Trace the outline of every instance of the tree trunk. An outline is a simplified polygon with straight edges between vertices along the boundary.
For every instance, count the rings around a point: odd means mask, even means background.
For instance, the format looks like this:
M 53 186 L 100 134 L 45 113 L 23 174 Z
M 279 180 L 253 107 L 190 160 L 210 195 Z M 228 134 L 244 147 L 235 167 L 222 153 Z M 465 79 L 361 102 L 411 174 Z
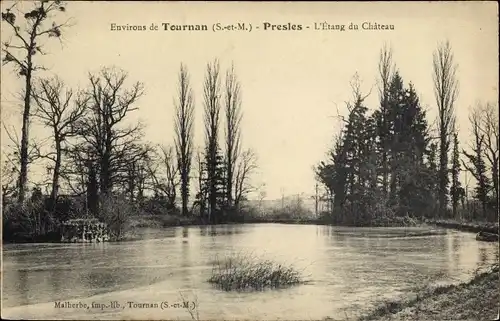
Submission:
M 439 180 L 439 189 L 438 194 L 439 194 L 438 198 L 439 202 L 439 216 L 444 217 L 446 213 L 446 209 L 447 181 L 448 170 L 447 166 L 448 160 L 446 147 L 446 143 L 447 137 L 442 134 L 440 141 L 440 157 Z M 443 133 L 445 129 L 442 129 Z
M 50 198 L 52 206 L 52 210 L 55 211 L 56 204 L 58 195 L 59 185 L 60 170 L 62 159 L 62 153 L 60 140 L 56 138 L 56 158 L 53 175 L 52 185 L 52 189 Z
M 187 217 L 188 213 L 188 198 L 189 194 L 188 183 L 188 176 L 186 171 L 183 167 L 182 171 L 181 184 L 181 188 L 182 208 L 182 215 Z
M 28 57 L 28 69 L 26 73 L 25 84 L 24 107 L 22 125 L 22 136 L 21 140 L 20 161 L 19 191 L 18 198 L 18 203 L 23 203 L 25 199 L 26 187 L 27 183 L 28 165 L 28 153 L 29 131 L 30 104 L 31 86 L 31 59 L 32 58 Z

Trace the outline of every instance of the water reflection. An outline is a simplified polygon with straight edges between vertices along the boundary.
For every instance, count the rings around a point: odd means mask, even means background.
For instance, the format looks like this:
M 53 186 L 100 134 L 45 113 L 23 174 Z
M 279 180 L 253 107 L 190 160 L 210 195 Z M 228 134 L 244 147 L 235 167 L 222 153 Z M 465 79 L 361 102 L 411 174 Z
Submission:
M 3 308 L 75 298 L 88 298 L 98 294 L 107 295 L 110 300 L 124 297 L 147 301 L 176 295 L 180 289 L 191 289 L 197 292 L 198 299 L 203 305 L 203 319 L 214 319 L 243 317 L 254 319 L 319 319 L 348 311 L 351 317 L 379 300 L 398 295 L 430 278 L 443 278 L 442 273 L 457 279 L 468 277 L 468 272 L 499 259 L 496 245 L 475 241 L 473 234 L 455 232 L 444 234 L 406 237 L 424 231 L 420 229 L 369 228 L 362 229 L 322 226 L 301 225 L 257 224 L 253 225 L 234 225 L 183 227 L 141 232 L 142 241 L 101 244 L 6 245 L 4 249 Z M 251 253 L 295 265 L 309 275 L 309 283 L 285 290 L 238 294 L 222 292 L 212 288 L 205 282 L 211 273 L 211 267 L 215 257 L 223 257 L 231 253 Z M 138 312 L 137 318 L 146 317 Z

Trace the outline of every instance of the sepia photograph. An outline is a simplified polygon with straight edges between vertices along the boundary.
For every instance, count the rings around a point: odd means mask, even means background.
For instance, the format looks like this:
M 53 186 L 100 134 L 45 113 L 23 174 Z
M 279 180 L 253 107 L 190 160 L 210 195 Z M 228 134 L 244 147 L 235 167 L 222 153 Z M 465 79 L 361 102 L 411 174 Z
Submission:
M 500 308 L 499 251 L 499 34 L 498 3 L 489 1 L 419 2 L 250 2 L 1 0 L 1 137 L 1 318 L 5 320 L 311 320 L 323 321 L 468 320 L 498 321 Z

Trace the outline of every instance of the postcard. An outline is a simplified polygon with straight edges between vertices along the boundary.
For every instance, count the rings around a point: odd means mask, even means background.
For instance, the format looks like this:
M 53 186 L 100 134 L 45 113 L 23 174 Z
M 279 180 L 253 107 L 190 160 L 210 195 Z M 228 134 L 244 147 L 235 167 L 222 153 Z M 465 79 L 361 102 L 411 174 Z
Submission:
M 1 37 L 2 319 L 124 320 L 495 320 L 499 311 L 498 167 L 499 163 L 498 86 L 498 4 L 491 2 L 260 2 L 76 1 L 1 1 Z

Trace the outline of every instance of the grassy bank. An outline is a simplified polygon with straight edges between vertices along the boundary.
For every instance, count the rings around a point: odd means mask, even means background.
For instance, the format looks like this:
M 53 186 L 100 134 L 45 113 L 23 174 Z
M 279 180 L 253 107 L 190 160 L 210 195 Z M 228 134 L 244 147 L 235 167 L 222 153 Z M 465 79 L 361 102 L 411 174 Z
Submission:
M 491 222 L 474 222 L 459 220 L 439 220 L 431 219 L 426 221 L 428 225 L 429 224 L 437 225 L 437 226 L 454 229 L 462 231 L 477 233 L 481 231 L 492 233 L 499 233 L 499 226 L 498 222 L 493 223 Z
M 338 222 L 334 219 L 330 217 L 320 217 L 316 218 L 308 216 L 309 217 L 301 217 L 287 218 L 271 216 L 259 216 L 257 217 L 248 217 L 244 219 L 244 223 L 267 223 L 290 224 L 326 225 L 336 226 L 359 227 L 409 227 L 420 226 L 426 223 L 421 220 L 409 216 L 397 217 L 386 217 L 375 219 L 368 221 L 346 222 Z
M 422 290 L 411 298 L 405 301 L 390 301 L 383 304 L 378 308 L 370 313 L 358 319 L 358 321 L 382 321 L 405 320 L 495 320 L 498 313 L 500 299 L 499 288 L 499 270 L 497 265 L 475 276 L 471 281 L 455 285 L 442 286 L 431 289 Z
M 181 226 L 198 225 L 202 224 L 201 220 L 197 217 L 187 217 L 179 215 L 161 214 L 163 215 L 137 215 L 131 216 L 129 220 L 130 224 L 130 228 L 155 228 L 170 227 Z

